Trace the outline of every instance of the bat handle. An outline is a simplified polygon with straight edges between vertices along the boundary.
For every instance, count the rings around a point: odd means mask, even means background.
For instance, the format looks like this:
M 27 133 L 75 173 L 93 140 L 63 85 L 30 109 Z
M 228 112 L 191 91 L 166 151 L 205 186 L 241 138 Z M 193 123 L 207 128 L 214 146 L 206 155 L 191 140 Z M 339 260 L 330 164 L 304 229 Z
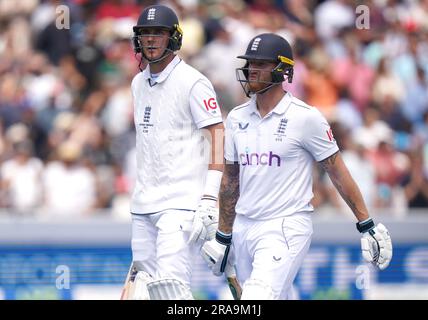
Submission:
M 236 277 L 227 277 L 228 286 L 229 286 L 231 292 L 234 299 L 235 300 L 240 300 L 241 298 L 242 293 L 242 289 Z

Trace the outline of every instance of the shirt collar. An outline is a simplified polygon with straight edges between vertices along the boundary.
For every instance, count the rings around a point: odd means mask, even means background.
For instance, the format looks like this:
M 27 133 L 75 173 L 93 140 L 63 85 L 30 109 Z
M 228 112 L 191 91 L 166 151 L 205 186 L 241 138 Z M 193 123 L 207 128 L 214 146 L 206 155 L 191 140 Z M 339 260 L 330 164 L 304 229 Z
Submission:
M 293 98 L 292 94 L 288 91 L 279 102 L 270 113 L 274 113 L 280 115 L 284 113 L 288 108 Z M 257 108 L 256 100 L 256 96 L 254 94 L 251 98 L 249 108 L 250 106 L 250 113 L 260 115 L 260 114 Z
M 156 83 L 160 83 L 164 81 L 179 63 L 182 61 L 181 58 L 176 55 L 174 58 L 167 66 L 159 75 L 156 79 L 155 81 Z M 143 71 L 143 77 L 146 81 L 147 80 L 151 78 L 150 68 L 150 64 L 148 64 L 146 68 Z
M 280 101 L 271 112 L 280 115 L 285 113 L 289 106 L 293 98 L 292 94 L 288 92 L 287 92 Z
M 257 108 L 256 99 L 256 95 L 253 95 L 250 99 L 249 103 L 250 113 L 250 114 L 254 114 L 259 115 L 259 112 Z

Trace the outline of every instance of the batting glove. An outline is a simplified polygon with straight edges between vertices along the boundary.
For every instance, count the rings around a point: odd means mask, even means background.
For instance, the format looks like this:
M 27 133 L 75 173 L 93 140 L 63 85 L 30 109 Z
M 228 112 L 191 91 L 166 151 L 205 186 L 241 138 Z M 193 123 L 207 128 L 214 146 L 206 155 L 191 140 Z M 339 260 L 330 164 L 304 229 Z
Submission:
M 219 210 L 216 206 L 216 201 L 212 200 L 202 199 L 195 213 L 189 237 L 188 244 L 196 243 L 199 240 L 210 240 L 214 239 L 216 231 L 218 227 Z
M 232 236 L 231 234 L 227 235 L 219 231 L 217 231 L 215 235 L 215 239 L 205 242 L 201 249 L 201 254 L 203 258 L 207 263 L 214 275 L 219 276 L 225 271 L 227 264 L 231 246 Z M 228 273 L 231 273 L 230 267 L 228 269 Z
M 384 225 L 380 223 L 376 226 L 371 218 L 367 220 L 362 222 L 357 222 L 357 229 L 362 235 L 361 241 L 362 255 L 365 260 L 366 261 L 371 263 L 378 267 L 380 270 L 384 270 L 389 264 L 392 258 L 393 251 L 391 238 L 387 229 Z

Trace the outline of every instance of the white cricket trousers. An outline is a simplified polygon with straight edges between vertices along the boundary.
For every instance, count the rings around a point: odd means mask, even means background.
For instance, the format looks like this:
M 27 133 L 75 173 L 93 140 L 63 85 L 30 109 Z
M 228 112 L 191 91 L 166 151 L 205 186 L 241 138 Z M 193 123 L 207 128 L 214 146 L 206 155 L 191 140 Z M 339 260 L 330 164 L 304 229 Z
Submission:
M 293 282 L 300 267 L 308 251 L 310 244 L 313 231 L 312 224 L 311 212 L 300 212 L 289 216 L 268 220 L 258 220 L 250 219 L 242 215 L 237 215 L 234 223 L 233 234 L 233 249 L 235 253 L 237 277 L 243 288 L 246 281 L 251 279 L 261 282 L 266 286 L 270 286 L 273 295 L 273 299 L 278 300 L 292 299 Z
M 140 261 L 145 271 L 150 274 L 153 278 L 172 278 L 180 281 L 189 287 L 191 279 L 192 263 L 195 259 L 197 252 L 195 245 L 190 246 L 186 243 L 190 233 L 183 231 L 185 224 L 193 223 L 194 211 L 178 210 L 172 209 L 149 215 L 132 214 L 132 249 L 133 261 Z

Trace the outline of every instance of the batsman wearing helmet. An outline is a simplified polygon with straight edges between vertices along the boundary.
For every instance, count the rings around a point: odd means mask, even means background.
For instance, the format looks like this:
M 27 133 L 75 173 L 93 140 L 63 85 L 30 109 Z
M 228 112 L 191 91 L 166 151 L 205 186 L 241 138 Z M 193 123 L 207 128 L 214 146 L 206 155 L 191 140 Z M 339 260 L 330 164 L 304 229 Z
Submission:
M 312 233 L 312 176 L 313 160 L 318 161 L 329 175 L 335 186 L 358 220 L 357 229 L 362 234 L 361 245 L 363 258 L 384 270 L 389 264 L 392 257 L 392 242 L 386 227 L 381 224 L 375 225 L 369 214 L 359 189 L 345 166 L 329 125 L 326 120 L 317 109 L 292 96 L 291 92 L 284 92 L 282 85 L 284 81 L 292 82 L 294 61 L 291 47 L 287 41 L 276 34 L 266 33 L 257 36 L 251 40 L 245 54 L 237 57 L 245 61 L 244 67 L 237 69 L 237 78 L 250 100 L 232 110 L 226 119 L 225 148 L 224 156 L 226 163 L 220 191 L 220 208 L 219 227 L 215 239 L 205 242 L 201 253 L 216 275 L 221 275 L 230 256 L 235 255 L 238 280 L 243 284 L 242 299 L 292 299 L 292 284 L 310 245 Z
M 131 200 L 132 226 L 132 254 L 133 260 L 122 295 L 122 299 L 193 299 L 190 287 L 192 264 L 203 241 L 214 237 L 218 222 L 218 209 L 216 204 L 223 170 L 223 125 L 221 113 L 212 84 L 206 77 L 182 60 L 176 53 L 181 47 L 183 35 L 177 16 L 171 8 L 160 5 L 156 5 L 145 8 L 133 29 L 133 44 L 136 55 L 141 55 L 140 68 L 144 61 L 147 67 L 134 77 L 131 85 L 134 103 L 134 119 L 136 131 L 137 166 L 137 179 Z

